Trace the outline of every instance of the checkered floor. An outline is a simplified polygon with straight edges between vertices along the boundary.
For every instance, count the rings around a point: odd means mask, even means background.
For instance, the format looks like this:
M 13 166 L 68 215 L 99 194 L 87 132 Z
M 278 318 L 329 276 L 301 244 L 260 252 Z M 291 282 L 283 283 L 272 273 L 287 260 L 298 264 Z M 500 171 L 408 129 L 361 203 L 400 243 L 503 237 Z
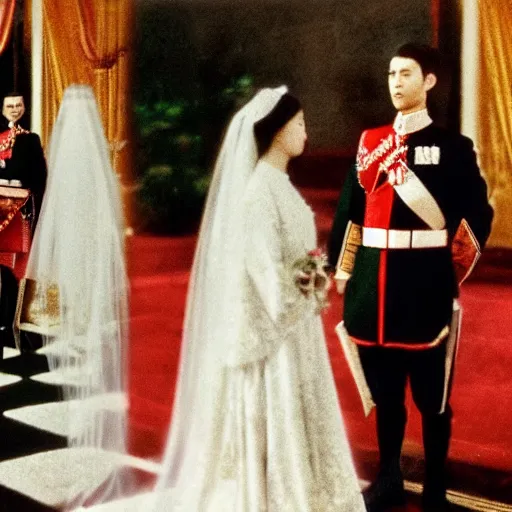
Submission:
M 74 375 L 65 375 L 49 371 L 46 358 L 42 353 L 22 354 L 12 348 L 4 348 L 4 358 L 0 363 L 0 511 L 12 511 L 34 512 L 59 510 L 61 504 L 74 495 L 99 487 L 115 467 L 131 467 L 146 473 L 156 473 L 158 466 L 142 459 L 110 453 L 101 450 L 68 448 L 66 436 L 73 403 L 61 401 L 61 384 L 68 383 L 79 384 Z

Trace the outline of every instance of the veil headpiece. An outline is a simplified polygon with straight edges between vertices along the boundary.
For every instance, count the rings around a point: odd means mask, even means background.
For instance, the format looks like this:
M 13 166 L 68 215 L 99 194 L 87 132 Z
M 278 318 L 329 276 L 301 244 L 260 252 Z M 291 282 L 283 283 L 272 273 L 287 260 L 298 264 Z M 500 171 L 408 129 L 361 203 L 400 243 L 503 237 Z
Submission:
M 234 116 L 229 126 L 216 162 L 201 225 L 188 291 L 179 370 L 172 420 L 157 490 L 188 488 L 193 497 L 187 501 L 187 510 L 195 510 L 194 499 L 199 499 L 200 489 L 211 461 L 204 460 L 204 455 L 210 453 L 212 444 L 217 442 L 218 418 L 224 414 L 220 408 L 222 401 L 224 371 L 232 362 L 232 349 L 237 340 L 240 316 L 240 284 L 243 248 L 239 239 L 243 221 L 239 213 L 246 186 L 258 160 L 254 129 L 254 124 L 268 115 L 287 91 L 286 86 L 262 89 Z M 170 506 L 161 505 L 152 510 L 173 510 Z M 191 489 L 191 482 L 197 482 L 196 490 Z

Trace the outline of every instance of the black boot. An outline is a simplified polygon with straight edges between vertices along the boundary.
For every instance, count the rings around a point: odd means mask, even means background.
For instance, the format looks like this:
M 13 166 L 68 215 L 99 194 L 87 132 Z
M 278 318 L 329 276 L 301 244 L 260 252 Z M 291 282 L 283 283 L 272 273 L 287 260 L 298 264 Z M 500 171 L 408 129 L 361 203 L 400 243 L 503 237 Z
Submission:
M 451 408 L 447 406 L 446 411 L 442 414 L 423 416 L 423 438 L 425 454 L 425 474 L 423 495 L 422 498 L 423 510 L 431 512 L 443 512 L 451 509 L 446 497 L 447 483 L 446 464 L 451 434 L 451 423 L 452 413 Z
M 392 507 L 400 506 L 404 506 L 406 502 L 402 473 L 401 472 L 393 474 L 388 474 L 380 473 L 374 482 L 368 488 L 363 491 L 363 496 L 367 512 L 382 512 Z
M 406 411 L 404 405 L 393 407 L 377 406 L 377 432 L 380 456 L 380 470 L 376 479 L 363 493 L 364 500 L 368 512 L 380 512 L 394 506 L 401 506 L 405 504 L 405 494 L 402 474 L 400 468 L 400 457 L 406 422 Z

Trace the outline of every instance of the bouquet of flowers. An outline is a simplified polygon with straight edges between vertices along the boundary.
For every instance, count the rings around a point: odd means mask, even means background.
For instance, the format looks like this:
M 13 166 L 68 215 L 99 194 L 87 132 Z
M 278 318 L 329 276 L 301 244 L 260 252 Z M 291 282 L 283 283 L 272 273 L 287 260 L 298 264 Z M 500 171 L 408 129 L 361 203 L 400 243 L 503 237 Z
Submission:
M 331 286 L 331 280 L 328 274 L 330 268 L 326 254 L 321 249 L 317 248 L 308 252 L 306 256 L 296 261 L 293 266 L 295 284 L 306 297 L 313 295 L 317 304 L 316 313 L 318 314 L 329 305 L 327 298 L 328 292 Z

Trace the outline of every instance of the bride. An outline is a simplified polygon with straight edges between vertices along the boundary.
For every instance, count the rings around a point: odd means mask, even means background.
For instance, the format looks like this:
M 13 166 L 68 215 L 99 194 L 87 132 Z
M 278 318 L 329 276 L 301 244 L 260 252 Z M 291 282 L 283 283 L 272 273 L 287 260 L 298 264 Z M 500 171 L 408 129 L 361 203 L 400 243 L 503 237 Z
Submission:
M 229 127 L 218 158 L 204 214 L 189 287 L 180 368 L 172 422 L 161 473 L 156 489 L 166 495 L 172 489 L 172 499 L 160 498 L 155 510 L 258 512 L 320 512 L 337 511 L 356 512 L 365 510 L 342 420 L 321 323 L 312 294 L 301 291 L 295 283 L 293 265 L 317 245 L 313 213 L 289 180 L 287 169 L 289 161 L 303 152 L 306 138 L 303 110 L 297 100 L 282 87 L 262 90 L 235 115 Z
M 178 382 L 171 425 L 161 472 L 154 491 L 124 504 L 114 510 L 144 510 L 162 512 L 361 512 L 365 510 L 342 420 L 317 303 L 306 280 L 297 286 L 295 265 L 317 246 L 314 214 L 291 183 L 286 172 L 289 160 L 303 153 L 306 137 L 303 111 L 298 101 L 282 87 L 262 90 L 236 114 L 230 124 L 217 161 L 203 217 L 188 293 Z

